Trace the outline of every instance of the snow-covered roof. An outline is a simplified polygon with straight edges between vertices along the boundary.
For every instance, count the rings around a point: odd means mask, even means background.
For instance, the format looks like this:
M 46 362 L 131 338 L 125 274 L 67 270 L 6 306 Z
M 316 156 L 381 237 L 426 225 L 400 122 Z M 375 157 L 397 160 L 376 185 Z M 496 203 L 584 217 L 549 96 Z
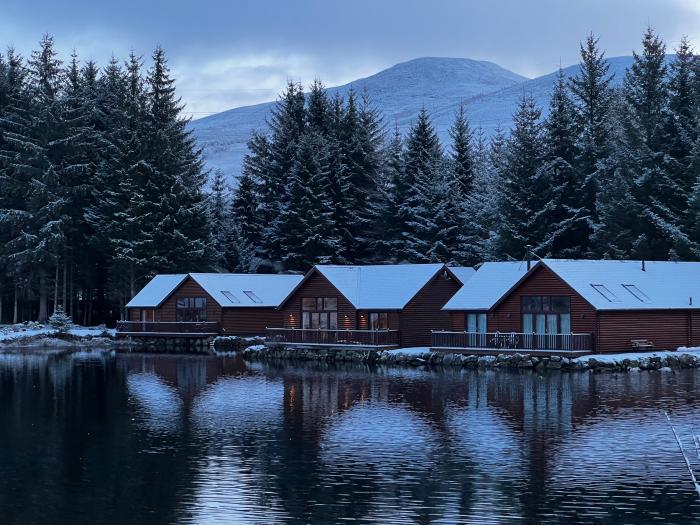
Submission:
M 176 288 L 185 280 L 188 274 L 161 274 L 154 277 L 136 294 L 126 306 L 128 308 L 137 307 L 146 308 L 159 306 L 172 292 Z
M 467 281 L 475 274 L 476 270 L 471 267 L 454 267 L 450 266 L 449 269 L 461 282 L 462 284 L 466 284 Z
M 283 300 L 304 278 L 300 275 L 199 273 L 189 274 L 164 274 L 155 276 L 127 305 L 127 307 L 156 308 L 181 285 L 184 280 L 189 276 L 200 286 L 222 307 L 277 307 Z
M 641 261 L 544 259 L 540 263 L 549 268 L 595 308 L 601 310 L 677 309 L 700 308 L 700 262 L 645 261 L 643 270 Z
M 208 273 L 191 273 L 190 275 L 221 307 L 277 307 L 303 279 L 303 275 L 261 274 L 230 274 Z
M 485 262 L 474 274 L 446 304 L 443 310 L 488 310 L 514 285 L 527 273 L 527 264 L 523 262 Z
M 379 309 L 396 310 L 403 309 L 406 305 L 445 265 L 439 263 L 434 264 L 367 265 L 363 266 L 317 265 L 314 268 L 333 284 L 344 297 L 357 309 Z

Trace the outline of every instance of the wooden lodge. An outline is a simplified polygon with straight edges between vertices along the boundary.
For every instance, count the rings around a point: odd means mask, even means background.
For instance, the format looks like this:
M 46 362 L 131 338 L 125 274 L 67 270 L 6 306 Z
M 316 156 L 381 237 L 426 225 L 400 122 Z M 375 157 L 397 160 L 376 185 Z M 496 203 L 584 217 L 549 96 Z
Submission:
M 700 344 L 700 263 L 591 260 L 565 260 L 545 259 L 531 265 L 525 262 L 506 262 L 484 263 L 470 280 L 447 303 L 443 309 L 451 315 L 451 329 L 434 331 L 432 345 L 435 349 L 489 353 L 510 352 L 580 354 L 660 349 L 673 350 L 681 346 L 695 346 Z
M 450 315 L 441 308 L 474 273 L 473 268 L 450 268 L 443 264 L 402 264 L 397 265 L 340 266 L 332 265 L 318 265 L 313 267 L 280 306 L 283 322 L 268 330 L 268 342 L 289 345 L 350 346 L 380 348 L 430 346 L 432 330 L 450 328 Z
M 117 323 L 117 334 L 121 336 L 196 338 L 211 337 L 218 335 L 264 335 L 268 326 L 279 326 L 282 322 L 282 313 L 277 308 L 285 297 L 300 283 L 303 277 L 299 275 L 191 273 L 190 274 L 156 275 L 127 305 L 128 319 Z

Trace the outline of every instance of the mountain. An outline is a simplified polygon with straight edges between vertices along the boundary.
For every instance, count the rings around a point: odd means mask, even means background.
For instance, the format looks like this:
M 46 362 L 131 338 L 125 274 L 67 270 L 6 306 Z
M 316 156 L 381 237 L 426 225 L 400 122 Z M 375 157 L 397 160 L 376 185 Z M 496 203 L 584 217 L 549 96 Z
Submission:
M 463 104 L 473 127 L 482 127 L 488 136 L 498 127 L 509 129 L 518 100 L 524 93 L 532 95 L 546 113 L 549 97 L 556 78 L 556 72 L 533 79 L 529 79 L 489 62 L 455 58 L 438 58 L 426 57 L 403 62 L 373 75 L 342 86 L 329 88 L 328 93 L 346 95 L 351 88 L 360 93 L 366 90 L 374 104 L 383 114 L 386 127 L 391 130 L 395 124 L 402 133 L 408 129 L 421 107 L 427 107 L 443 145 L 449 144 L 448 131 L 459 103 Z M 265 130 L 265 122 L 274 102 L 236 108 L 193 121 L 189 124 L 204 151 L 207 167 L 213 169 L 220 168 L 232 178 L 238 177 L 246 150 L 246 143 L 252 130 Z M 615 74 L 615 83 L 621 82 L 625 69 L 631 64 L 632 57 L 609 58 L 610 72 Z M 578 70 L 578 64 L 564 69 L 566 76 L 573 76 Z

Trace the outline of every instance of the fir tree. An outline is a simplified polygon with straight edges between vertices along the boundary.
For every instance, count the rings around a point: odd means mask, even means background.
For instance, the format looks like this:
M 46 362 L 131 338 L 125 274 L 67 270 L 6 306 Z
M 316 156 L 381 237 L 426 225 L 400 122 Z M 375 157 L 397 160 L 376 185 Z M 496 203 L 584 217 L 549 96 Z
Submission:
M 525 254 L 525 245 L 538 245 L 540 241 L 531 227 L 539 220 L 542 209 L 540 200 L 544 197 L 539 193 L 541 184 L 537 177 L 543 155 L 542 146 L 542 125 L 540 121 L 541 112 L 532 97 L 524 96 L 520 102 L 518 110 L 514 116 L 514 129 L 508 141 L 505 162 L 505 175 L 502 181 L 499 206 L 501 223 L 499 229 L 498 250 L 500 257 L 512 257 L 520 260 Z
M 462 198 L 466 198 L 472 193 L 474 184 L 474 162 L 472 150 L 472 133 L 466 116 L 464 110 L 464 106 L 460 105 L 454 121 L 449 133 L 452 141 L 451 159 L 453 163 L 454 177 L 458 184 L 457 190 Z

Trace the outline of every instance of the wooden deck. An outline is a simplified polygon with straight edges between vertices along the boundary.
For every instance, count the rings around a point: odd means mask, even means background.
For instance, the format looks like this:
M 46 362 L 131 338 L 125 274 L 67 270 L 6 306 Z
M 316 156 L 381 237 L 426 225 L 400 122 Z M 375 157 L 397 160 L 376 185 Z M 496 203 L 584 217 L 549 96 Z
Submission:
M 344 347 L 382 349 L 397 348 L 399 344 L 399 331 L 395 330 L 342 330 L 308 329 L 267 328 L 267 343 L 288 346 Z
M 431 350 L 442 352 L 463 353 L 486 355 L 513 354 L 518 353 L 539 356 L 559 355 L 576 357 L 594 353 L 593 339 L 591 334 L 546 334 L 458 332 L 434 331 Z

